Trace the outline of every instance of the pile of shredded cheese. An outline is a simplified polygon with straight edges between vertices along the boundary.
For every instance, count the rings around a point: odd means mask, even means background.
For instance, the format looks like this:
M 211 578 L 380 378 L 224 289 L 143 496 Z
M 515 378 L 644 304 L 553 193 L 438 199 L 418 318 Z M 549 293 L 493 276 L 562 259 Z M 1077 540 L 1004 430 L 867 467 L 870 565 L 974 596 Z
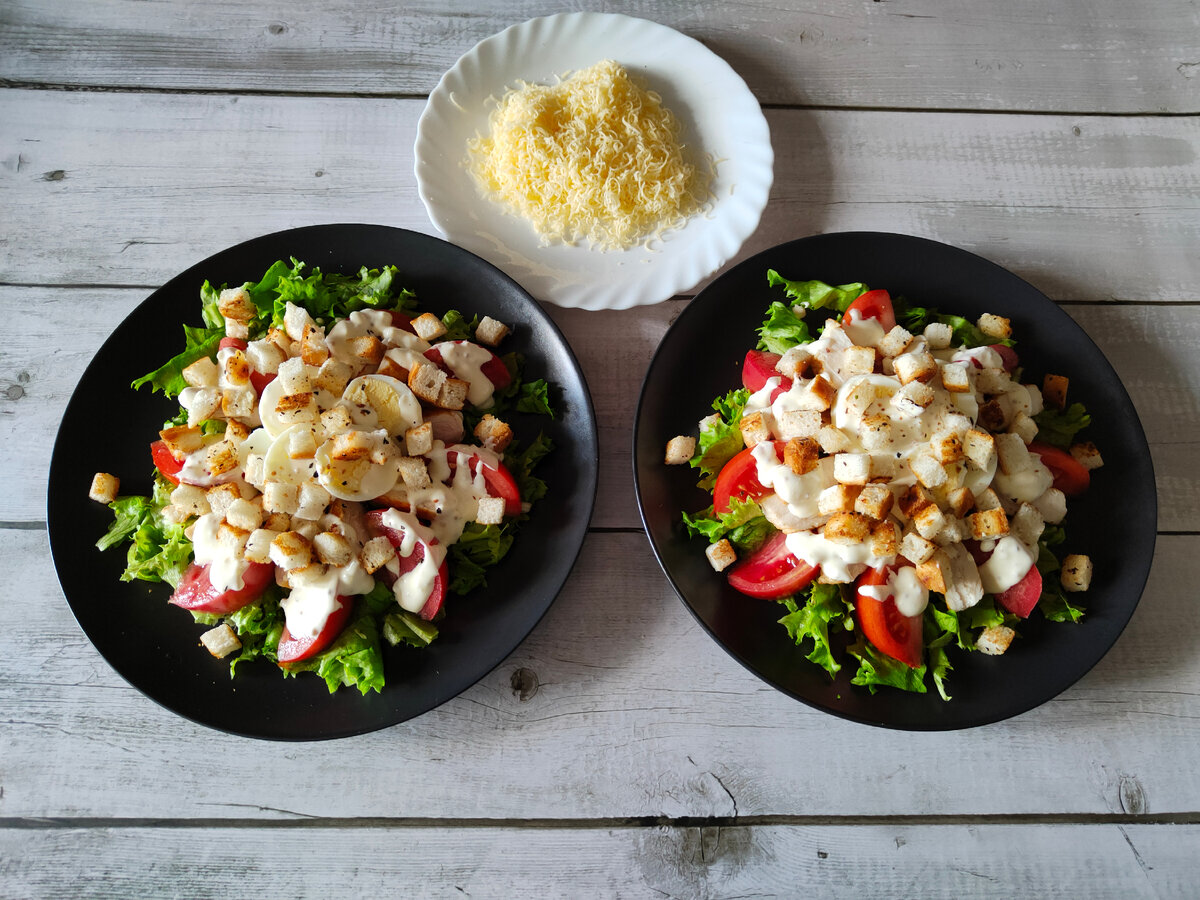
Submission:
M 572 245 L 585 238 L 596 249 L 621 250 L 652 239 L 668 229 L 679 227 L 704 206 L 709 196 L 709 175 L 684 159 L 680 125 L 658 96 L 635 85 L 622 65 L 606 59 L 552 86 L 526 83 L 505 93 L 489 117 L 489 134 L 472 139 L 468 145 L 470 169 L 485 195 L 531 223 L 544 245 L 557 241 Z

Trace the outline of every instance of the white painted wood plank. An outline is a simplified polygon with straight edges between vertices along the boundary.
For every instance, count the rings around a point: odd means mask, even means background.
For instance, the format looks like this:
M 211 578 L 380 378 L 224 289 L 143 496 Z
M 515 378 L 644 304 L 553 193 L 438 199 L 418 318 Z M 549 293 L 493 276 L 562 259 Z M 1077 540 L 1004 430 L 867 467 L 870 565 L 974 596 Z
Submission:
M 943 734 L 893 732 L 848 723 L 817 712 L 770 689 L 729 658 L 693 620 L 671 590 L 640 534 L 592 533 L 570 581 L 544 620 L 510 657 L 465 694 L 420 718 L 378 733 L 330 743 L 278 744 L 228 737 L 175 717 L 125 685 L 78 630 L 56 586 L 43 533 L 0 529 L 0 552 L 16 590 L 0 606 L 0 784 L 4 817 L 163 818 L 213 820 L 248 818 L 595 818 L 790 815 L 845 816 L 1048 814 L 1162 815 L 1200 810 L 1200 771 L 1190 764 L 1200 732 L 1200 655 L 1182 623 L 1192 620 L 1195 597 L 1178 585 L 1191 583 L 1200 537 L 1162 537 L 1149 585 L 1134 620 L 1109 655 L 1075 687 L 1037 710 L 993 726 Z M 526 687 L 514 687 L 514 675 L 523 668 Z
M 44 520 L 48 457 L 64 408 L 88 362 L 119 321 L 149 294 L 148 290 L 28 288 L 0 287 L 0 319 L 17 320 L 28 310 L 37 311 L 9 335 L 0 364 L 0 451 L 9 475 L 7 489 L 0 493 L 0 522 L 36 522 Z M 1200 444 L 1200 307 L 1173 305 L 1073 305 L 1067 308 L 1098 344 L 1122 378 L 1144 423 L 1155 462 L 1160 506 L 1159 528 L 1168 531 L 1200 530 L 1200 469 L 1195 463 Z M 640 528 L 632 484 L 631 450 L 633 413 L 650 358 L 669 325 L 687 301 L 678 300 L 639 310 L 594 313 L 549 308 L 576 352 L 592 392 L 600 433 L 600 480 L 593 522 L 594 527 Z M 159 362 L 157 355 L 147 359 L 147 370 Z M 706 410 L 696 409 L 697 421 Z
M 155 285 L 225 246 L 280 228 L 331 221 L 377 222 L 430 232 L 412 177 L 412 143 L 421 101 L 409 100 L 68 93 L 8 90 L 0 93 L 0 198 L 9 226 L 0 238 L 0 282 L 27 284 Z M 892 113 L 770 110 L 768 116 L 776 152 L 776 182 L 763 221 L 738 258 L 807 233 L 852 230 L 904 231 L 957 244 L 1006 265 L 1059 300 L 1196 300 L 1200 264 L 1200 118 L 1136 118 Z
M 1007 898 L 1070 896 L 1117 900 L 1189 896 L 1195 887 L 1194 847 L 1200 839 L 1200 826 L 1096 825 L 871 825 L 531 828 L 476 827 L 467 831 L 445 827 L 167 828 L 133 827 L 0 830 L 0 893 L 10 897 L 195 896 L 239 899 L 248 896 L 389 896 L 516 897 L 792 897 L 804 895 L 826 898 L 913 897 L 952 900 L 968 896 Z
M 1195 6 L 1175 0 L 1019 2 L 983 5 L 963 0 L 911 0 L 850 5 L 832 0 L 812 0 L 803 4 L 767 2 L 601 4 L 599 8 L 655 20 L 695 37 L 731 63 L 763 103 L 885 107 L 1118 112 L 1196 112 L 1196 81 L 1200 58 Z M 475 2 L 469 12 L 426 0 L 398 6 L 342 0 L 283 8 L 267 2 L 213 1 L 200 16 L 183 0 L 145 4 L 124 0 L 9 0 L 0 16 L 1 77 L 21 82 L 201 89 L 408 94 L 427 95 L 445 69 L 480 39 L 532 16 L 564 11 L 562 6 L 529 0 Z

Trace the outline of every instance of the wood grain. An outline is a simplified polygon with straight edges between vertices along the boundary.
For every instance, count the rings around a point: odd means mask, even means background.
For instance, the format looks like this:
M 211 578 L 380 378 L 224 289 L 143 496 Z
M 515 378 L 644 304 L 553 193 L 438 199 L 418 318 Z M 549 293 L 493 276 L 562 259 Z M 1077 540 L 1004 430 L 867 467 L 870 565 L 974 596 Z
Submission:
M 1033 0 L 983 6 L 964 0 L 913 0 L 852 4 L 828 0 L 798 4 L 771 2 L 720 3 L 650 2 L 598 4 L 598 11 L 622 12 L 660 22 L 695 38 L 726 59 L 765 104 L 869 107 L 1110 112 L 1196 112 L 1200 47 L 1195 6 L 1173 0 L 1038 3 Z M 427 95 L 447 68 L 479 40 L 530 17 L 563 11 L 563 6 L 530 0 L 474 2 L 467 11 L 426 0 L 397 6 L 340 0 L 283 9 L 269 3 L 225 0 L 205 4 L 203 15 L 184 0 L 147 4 L 124 0 L 9 0 L 0 16 L 0 77 L 19 82 L 189 90 Z
M 324 222 L 373 222 L 432 232 L 414 188 L 412 146 L 422 101 L 410 100 L 71 93 L 9 90 L 0 92 L 0 195 L 9 223 L 0 245 L 0 282 L 13 284 L 157 285 L 210 254 L 251 237 L 289 227 Z M 859 230 L 906 232 L 945 241 L 993 259 L 1061 301 L 1196 301 L 1200 267 L 1200 118 L 1135 118 L 772 110 L 767 113 L 776 153 L 775 183 L 763 221 L 736 259 L 810 233 Z

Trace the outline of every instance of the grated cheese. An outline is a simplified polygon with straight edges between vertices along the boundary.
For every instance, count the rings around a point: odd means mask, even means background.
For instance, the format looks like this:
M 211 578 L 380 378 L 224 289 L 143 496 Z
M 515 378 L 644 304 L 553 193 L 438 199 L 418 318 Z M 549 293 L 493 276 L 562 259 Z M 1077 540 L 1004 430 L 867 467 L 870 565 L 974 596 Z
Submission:
M 678 120 L 662 104 L 659 96 L 634 84 L 625 69 L 613 60 L 604 60 L 552 86 L 526 83 L 507 92 L 489 117 L 489 134 L 469 141 L 469 167 L 484 194 L 531 224 L 545 246 L 557 240 L 570 245 L 586 238 L 595 249 L 624 250 L 684 224 L 689 216 L 701 210 L 709 195 L 709 177 L 685 159 Z

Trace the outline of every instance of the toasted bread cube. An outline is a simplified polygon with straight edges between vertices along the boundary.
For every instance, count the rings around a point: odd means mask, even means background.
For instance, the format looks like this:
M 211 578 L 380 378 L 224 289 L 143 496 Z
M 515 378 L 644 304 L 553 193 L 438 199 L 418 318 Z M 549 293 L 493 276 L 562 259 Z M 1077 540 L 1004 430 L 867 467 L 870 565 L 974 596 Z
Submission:
M 205 489 L 189 484 L 180 484 L 171 491 L 170 498 L 171 504 L 190 516 L 199 516 L 208 514 L 211 510 Z
M 934 434 L 930 441 L 930 447 L 934 458 L 939 462 L 946 465 L 963 460 L 965 455 L 962 441 L 956 433 L 951 431 L 939 431 Z
M 798 379 L 799 391 L 794 386 L 789 397 L 790 403 L 793 408 L 801 410 L 814 410 L 820 412 L 828 409 L 836 396 L 837 390 L 824 376 L 818 376 L 809 380 Z
M 167 522 L 178 525 L 182 525 L 191 518 L 187 512 L 172 505 L 168 505 L 162 509 L 162 516 Z M 192 527 L 194 532 L 194 525 Z
M 251 532 L 261 525 L 263 510 L 261 504 L 240 497 L 231 503 L 225 513 L 225 519 L 232 525 L 246 532 Z
M 299 343 L 301 359 L 307 366 L 319 367 L 330 358 L 330 353 L 326 342 L 324 329 L 314 323 L 305 326 Z
M 1011 337 L 1012 331 L 1010 319 L 985 312 L 977 321 L 977 327 L 986 335 L 1000 339 L 1006 339 Z
M 270 563 L 270 551 L 271 543 L 280 532 L 263 528 L 257 528 L 251 532 L 246 541 L 242 556 L 246 561 L 262 564 Z
M 176 459 L 181 459 L 203 447 L 203 432 L 199 427 L 189 426 L 174 426 L 160 431 L 159 436 Z
M 284 395 L 311 393 L 315 388 L 314 382 L 315 372 L 313 368 L 305 364 L 300 357 L 292 357 L 282 361 L 277 368 L 277 377 L 279 381 L 281 390 Z
M 363 546 L 359 556 L 361 565 L 368 573 L 373 574 L 393 559 L 396 555 L 395 548 L 386 537 L 380 536 L 368 540 Z
M 377 367 L 383 359 L 387 349 L 386 345 L 375 335 L 368 334 L 353 338 L 346 343 L 351 353 L 362 365 L 370 367 Z
M 822 417 L 820 411 L 813 409 L 797 409 L 784 411 L 775 424 L 780 439 L 787 440 L 794 438 L 802 438 L 815 437 L 820 431 L 822 427 Z M 747 446 L 753 445 L 747 440 Z
M 817 503 L 819 513 L 823 515 L 831 515 L 842 512 L 851 512 L 855 510 L 855 504 L 861 488 L 852 485 L 840 484 L 835 484 L 824 489 L 818 494 Z
M 319 533 L 313 538 L 312 543 L 318 560 L 325 565 L 335 567 L 340 567 L 348 564 L 353 557 L 353 549 L 344 536 L 330 531 L 324 531 Z
M 240 445 L 250 434 L 250 428 L 241 421 L 235 419 L 231 419 L 226 422 L 226 429 L 224 433 L 224 439 L 236 447 Z
M 321 517 L 332 498 L 329 492 L 322 486 L 314 482 L 305 482 L 299 486 L 297 509 L 292 514 L 293 520 L 316 521 Z
M 843 351 L 842 364 L 841 368 L 844 376 L 849 377 L 862 374 L 870 374 L 874 371 L 876 355 L 875 349 L 871 347 L 864 347 L 855 345 L 847 348 Z
M 989 487 L 984 490 L 975 496 L 975 508 L 980 511 L 985 511 L 1003 507 L 999 497 L 993 489 Z
M 820 426 L 817 431 L 815 436 L 823 452 L 832 455 L 850 450 L 851 442 L 845 434 L 833 426 Z
M 349 364 L 330 357 L 324 361 L 311 377 L 311 389 L 319 389 L 328 391 L 335 395 L 341 395 L 345 390 L 355 371 Z
M 1024 412 L 1018 412 L 1013 418 L 1009 426 L 1011 432 L 1020 436 L 1023 442 L 1027 444 L 1031 443 L 1036 437 L 1039 427 L 1035 421 Z
M 913 418 L 920 415 L 926 408 L 932 404 L 935 398 L 934 390 L 928 385 L 919 381 L 910 381 L 891 397 L 890 404 L 900 412 L 902 418 Z
M 300 485 L 276 481 L 267 481 L 263 488 L 263 502 L 264 510 L 268 513 L 285 513 L 289 515 L 295 513 L 299 505 Z
M 218 384 L 220 371 L 214 361 L 208 357 L 202 357 L 184 368 L 181 373 L 186 383 L 192 387 L 216 387 Z
M 985 595 L 979 570 L 970 552 L 959 542 L 944 547 L 935 554 L 935 558 L 940 554 L 945 554 L 949 561 L 950 567 L 944 594 L 948 610 L 960 611 L 975 606 Z
M 888 485 L 876 483 L 865 484 L 854 503 L 854 511 L 876 520 L 882 520 L 889 514 L 894 502 L 894 496 Z
M 245 286 L 235 288 L 227 288 L 221 291 L 218 297 L 218 309 L 222 316 L 227 319 L 231 318 L 243 322 L 253 320 L 258 314 L 258 310 Z
M 353 430 L 337 434 L 332 438 L 329 453 L 332 459 L 340 461 L 349 461 L 365 459 L 370 457 L 376 445 L 376 440 L 371 433 L 359 430 Z
M 833 472 L 835 480 L 841 484 L 864 485 L 871 479 L 871 458 L 868 454 L 852 453 L 839 453 L 833 456 L 834 464 Z
M 251 532 L 237 527 L 223 520 L 217 527 L 216 537 L 218 546 L 235 558 L 240 558 L 243 554 L 246 542 Z
M 226 337 L 247 341 L 249 337 L 249 329 L 247 324 L 228 317 L 225 321 L 225 329 Z
M 940 531 L 932 538 L 936 544 L 943 547 L 961 542 L 966 539 L 969 533 L 969 528 L 964 521 L 952 516 L 947 516 L 945 523 Z
M 947 588 L 946 579 L 949 573 L 949 562 L 943 549 L 936 549 L 925 561 L 916 566 L 916 574 L 919 581 L 930 591 L 944 594 Z
M 248 383 L 241 388 L 227 388 L 221 391 L 220 405 L 223 415 L 228 419 L 251 419 L 256 415 L 258 403 L 258 397 L 252 386 Z
M 1047 405 L 1059 409 L 1064 409 L 1066 405 L 1066 400 L 1069 383 L 1069 378 L 1060 375 L 1048 374 L 1043 379 L 1042 394 L 1043 402 Z
M 962 363 L 947 363 L 941 367 L 941 379 L 943 387 L 951 393 L 967 393 L 973 390 L 968 364 Z
M 928 382 L 938 374 L 939 370 L 937 363 L 929 353 L 923 351 L 909 352 L 895 358 L 894 363 L 895 374 L 902 384 L 907 384 L 913 381 Z
M 1007 475 L 1013 475 L 1028 471 L 1033 467 L 1033 462 L 1025 442 L 1016 434 L 1007 433 L 995 435 L 995 441 L 1000 471 Z
M 975 645 L 978 650 L 987 655 L 1002 655 L 1008 648 L 1017 634 L 1012 628 L 1002 625 L 993 625 L 984 629 L 977 639 Z
M 311 316 L 305 308 L 291 303 L 286 302 L 283 325 L 287 335 L 292 341 L 301 342 L 306 327 L 314 324 Z
M 280 327 L 272 326 L 268 328 L 267 333 L 264 339 L 276 345 L 283 354 L 285 359 L 291 356 L 294 343 L 292 339 L 288 336 L 285 329 Z
M 415 490 L 428 487 L 431 483 L 424 457 L 400 457 L 398 463 L 400 476 L 407 488 Z
M 720 572 L 736 561 L 737 557 L 735 550 L 727 539 L 723 538 L 709 545 L 705 551 L 707 559 L 714 570 Z
M 788 378 L 795 380 L 816 375 L 821 371 L 820 362 L 811 353 L 807 347 L 799 345 L 785 351 L 776 365 L 776 371 Z
M 984 368 L 976 371 L 975 380 L 975 387 L 976 391 L 985 395 L 1003 395 L 1015 387 L 1007 372 L 1000 368 Z
M 868 409 L 879 399 L 879 387 L 868 380 L 864 380 L 850 388 L 843 401 L 845 412 L 854 417 L 860 417 L 867 414 Z
M 407 367 L 393 356 L 393 351 L 388 351 L 379 364 L 377 370 L 377 374 L 395 378 L 401 382 L 406 383 L 411 369 Z
M 223 518 L 232 504 L 241 498 L 241 492 L 234 483 L 222 483 L 209 488 L 206 493 L 206 497 L 209 507 L 209 511 Z
M 928 560 L 937 549 L 937 545 L 928 540 L 915 531 L 911 531 L 904 534 L 900 547 L 900 554 L 914 564 L 918 566 Z
M 884 415 L 873 414 L 862 417 L 859 438 L 864 448 L 869 451 L 880 451 L 885 450 L 893 444 L 893 427 L 891 419 Z
M 324 435 L 336 435 L 352 428 L 353 422 L 347 407 L 339 405 L 330 408 L 319 414 L 319 423 Z
M 1009 524 L 1007 516 L 1002 508 L 976 512 L 966 518 L 973 540 L 982 540 L 999 537 L 1009 533 Z
M 898 500 L 898 505 L 902 516 L 906 519 L 910 519 L 922 508 L 934 502 L 931 494 L 918 482 L 909 486 L 901 495 Z
M 409 371 L 408 386 L 417 397 L 427 403 L 436 404 L 441 394 L 442 388 L 447 378 L 446 374 L 433 363 L 418 363 Z
M 264 496 L 264 517 L 262 525 L 263 528 L 279 533 L 291 529 L 291 518 L 289 513 L 278 511 L 269 511 L 265 509 L 265 494 Z M 297 490 L 297 503 L 298 501 L 298 488 Z
M 965 516 L 975 504 L 975 497 L 968 488 L 960 486 L 946 492 L 946 505 L 953 515 L 960 518 Z
M 861 514 L 853 512 L 841 512 L 833 514 L 823 527 L 822 532 L 826 540 L 840 544 L 859 544 L 868 540 L 871 533 L 871 520 Z
M 1092 442 L 1083 442 L 1072 445 L 1068 451 L 1083 468 L 1090 471 L 1103 466 L 1103 461 L 1101 455 L 1096 445 Z
M 879 342 L 878 349 L 885 357 L 896 357 L 902 355 L 909 347 L 914 339 L 912 334 L 899 325 L 895 325 Z
M 320 421 L 320 411 L 313 393 L 308 392 L 293 394 L 281 396 L 276 404 L 275 412 L 281 423 L 285 425 L 302 424 L 313 424 Z
M 433 447 L 433 425 L 427 421 L 417 426 L 407 429 L 404 436 L 406 453 L 411 456 L 422 456 L 429 453 Z
M 745 445 L 750 448 L 762 441 L 771 439 L 771 431 L 762 412 L 754 412 L 749 415 L 743 416 L 739 422 L 739 429 L 742 434 Z
M 208 446 L 206 453 L 206 466 L 213 475 L 221 475 L 235 470 L 238 466 L 239 461 L 236 448 L 229 441 L 221 440 Z
M 288 571 L 304 568 L 314 561 L 313 549 L 311 541 L 299 532 L 294 530 L 279 534 L 272 541 L 269 553 L 270 560 L 281 568 Z
M 200 638 L 202 644 L 210 653 L 214 657 L 220 659 L 236 651 L 241 649 L 242 645 L 238 637 L 228 623 L 221 624 L 203 633 Z
M 812 438 L 792 438 L 784 446 L 784 461 L 795 475 L 803 475 L 817 468 L 820 450 L 818 443 Z
M 446 334 L 446 328 L 442 321 L 436 316 L 427 312 L 413 319 L 410 325 L 417 335 L 426 341 L 434 341 Z
M 912 455 L 909 460 L 909 465 L 913 473 L 921 484 L 927 488 L 934 489 L 947 483 L 948 477 L 946 470 L 942 464 L 926 449 Z
M 505 507 L 505 502 L 502 498 L 484 497 L 478 500 L 475 522 L 485 525 L 498 525 L 503 522 Z
M 286 358 L 282 350 L 274 343 L 268 340 L 256 340 L 248 343 L 245 353 L 247 359 L 254 370 L 262 374 L 277 374 L 279 366 Z
M 1093 573 L 1093 564 L 1089 556 L 1080 554 L 1070 554 L 1063 559 L 1060 575 L 1060 581 L 1064 589 L 1069 592 L 1081 592 L 1089 589 Z
M 468 381 L 453 377 L 447 377 L 441 387 L 436 405 L 444 409 L 457 410 L 463 409 L 466 403 L 470 386 Z
M 204 421 L 217 417 L 221 409 L 222 392 L 219 388 L 213 387 L 196 388 L 187 404 L 188 414 L 188 427 L 196 427 Z
M 223 356 L 223 368 L 226 381 L 229 385 L 242 386 L 249 384 L 251 365 L 245 353 L 240 349 L 235 348 L 225 352 Z
M 940 507 L 933 503 L 929 503 L 915 511 L 910 519 L 920 536 L 932 541 L 945 526 L 946 518 Z
M 496 347 L 510 332 L 509 326 L 489 316 L 484 316 L 476 326 L 475 335 L 476 340 L 486 345 Z
M 101 472 L 96 472 L 93 478 L 89 490 L 89 498 L 98 502 L 106 504 L 113 502 L 116 498 L 119 490 L 119 479 L 112 474 Z
M 927 324 L 923 335 L 930 350 L 938 350 L 950 348 L 953 337 L 953 329 L 949 324 L 937 322 Z
M 895 523 L 891 520 L 873 521 L 869 543 L 870 554 L 878 558 L 898 555 L 900 543 L 899 531 Z
M 985 471 L 991 468 L 996 462 L 996 447 L 994 437 L 988 432 L 978 428 L 970 428 L 963 437 L 963 452 L 970 466 Z
M 475 436 L 483 446 L 497 454 L 503 453 L 512 441 L 514 434 L 510 426 L 489 413 L 484 415 L 473 431 Z M 685 440 L 692 442 L 689 458 L 694 453 L 695 439 L 688 436 Z M 675 450 L 687 450 L 686 441 L 683 445 L 677 446 Z M 668 443 L 668 452 L 672 444 Z M 672 442 L 680 439 L 675 437 Z
M 1011 534 L 1027 546 L 1031 547 L 1035 546 L 1044 530 L 1045 524 L 1040 512 L 1031 503 L 1023 502 L 1009 522 L 1009 529 Z
M 298 428 L 288 433 L 287 446 L 288 457 L 295 460 L 302 459 L 310 459 L 314 457 L 318 448 L 318 442 L 314 428 Z

